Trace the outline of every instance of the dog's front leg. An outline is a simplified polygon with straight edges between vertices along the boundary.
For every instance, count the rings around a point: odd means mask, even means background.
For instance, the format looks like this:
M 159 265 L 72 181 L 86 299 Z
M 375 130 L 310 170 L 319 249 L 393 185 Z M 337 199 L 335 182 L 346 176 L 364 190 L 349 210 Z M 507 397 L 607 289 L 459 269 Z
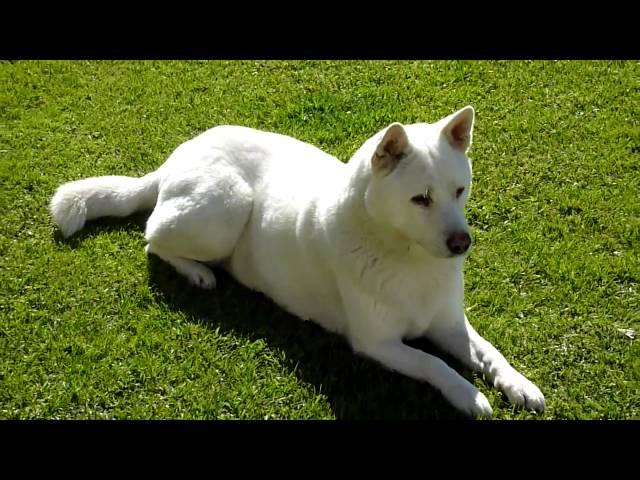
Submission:
M 417 380 L 427 382 L 440 391 L 450 403 L 460 410 L 474 417 L 483 416 L 488 417 L 492 416 L 492 409 L 486 397 L 475 387 L 439 358 L 402 343 L 402 323 L 397 316 L 397 308 L 388 305 L 380 298 L 376 298 L 362 289 L 346 275 L 338 280 L 343 303 L 346 323 L 345 328 L 348 339 L 356 352 L 378 362 L 389 369 Z
M 512 403 L 530 409 L 542 411 L 546 408 L 544 397 L 538 387 L 512 367 L 500 352 L 490 343 L 479 335 L 469 322 L 463 311 L 434 323 L 427 333 L 427 338 L 433 341 L 444 350 L 450 353 L 474 370 L 482 373 L 493 383 L 495 387 L 503 391 Z
M 377 361 L 388 368 L 415 379 L 427 382 L 439 390 L 451 404 L 465 413 L 474 417 L 491 417 L 492 409 L 486 397 L 475 387 L 439 358 L 408 346 L 399 340 L 394 340 L 367 346 L 359 349 L 361 354 L 365 355 Z

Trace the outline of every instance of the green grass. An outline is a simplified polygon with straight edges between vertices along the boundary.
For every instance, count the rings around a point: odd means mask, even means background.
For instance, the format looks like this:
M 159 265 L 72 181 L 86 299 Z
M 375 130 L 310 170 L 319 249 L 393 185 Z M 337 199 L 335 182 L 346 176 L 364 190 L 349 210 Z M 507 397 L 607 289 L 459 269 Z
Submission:
M 218 274 L 219 288 L 212 293 L 192 288 L 167 265 L 143 254 L 143 228 L 148 212 L 123 220 L 99 219 L 68 241 L 61 241 L 47 213 L 47 203 L 58 184 L 88 176 L 111 174 L 141 175 L 156 168 L 177 145 L 209 127 L 225 123 L 240 124 L 293 135 L 347 160 L 363 140 L 391 122 L 434 121 L 469 103 L 478 112 L 472 152 L 475 185 L 467 212 L 476 244 L 466 266 L 466 303 L 470 320 L 510 361 L 544 391 L 549 409 L 543 416 L 512 408 L 500 392 L 444 356 L 488 396 L 497 419 L 640 419 L 639 285 L 640 191 L 640 62 L 293 62 L 111 62 L 30 62 L 0 63 L 0 390 L 0 418 L 184 418 L 247 419 L 461 418 L 433 388 L 389 372 L 351 353 L 344 340 L 287 314 L 261 295 L 248 291 L 224 274 Z M 628 338 L 620 329 L 633 329 L 636 339 Z

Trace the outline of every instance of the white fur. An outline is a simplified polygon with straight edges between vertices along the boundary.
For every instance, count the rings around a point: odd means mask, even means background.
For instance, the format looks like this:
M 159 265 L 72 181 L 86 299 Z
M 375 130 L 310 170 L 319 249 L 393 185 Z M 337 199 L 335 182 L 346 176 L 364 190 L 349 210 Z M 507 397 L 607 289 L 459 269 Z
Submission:
M 433 384 L 456 407 L 472 416 L 491 416 L 492 410 L 485 396 L 440 359 L 404 344 L 401 340 L 424 335 L 477 371 L 482 372 L 516 404 L 543 411 L 545 400 L 539 389 L 509 365 L 502 355 L 471 328 L 463 309 L 463 255 L 453 255 L 447 246 L 447 237 L 455 232 L 469 232 L 463 211 L 471 186 L 471 166 L 466 154 L 472 136 L 473 108 L 467 107 L 433 124 L 393 125 L 368 139 L 346 164 L 312 146 L 286 136 L 235 126 L 218 126 L 179 146 L 159 169 L 139 179 L 124 177 L 95 177 L 62 185 L 51 200 L 51 213 L 66 237 L 76 232 L 89 219 L 105 215 L 124 216 L 138 209 L 154 208 L 146 227 L 147 252 L 156 254 L 195 284 L 206 289 L 215 286 L 215 276 L 203 263 L 217 262 L 243 284 L 267 295 L 288 311 L 347 337 L 355 351 L 407 376 Z M 415 205 L 411 198 L 429 192 L 430 206 Z M 457 199 L 457 189 L 465 188 Z

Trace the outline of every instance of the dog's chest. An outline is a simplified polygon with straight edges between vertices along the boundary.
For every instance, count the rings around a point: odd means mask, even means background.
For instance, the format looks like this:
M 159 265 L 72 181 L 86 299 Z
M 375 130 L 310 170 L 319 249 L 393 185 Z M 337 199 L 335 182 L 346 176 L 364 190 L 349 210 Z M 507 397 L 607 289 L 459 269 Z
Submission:
M 421 315 L 411 316 L 407 316 L 404 320 L 404 327 L 401 336 L 406 339 L 417 338 L 423 336 L 433 322 L 436 316 L 437 308 L 427 308 L 422 310 Z
M 454 271 L 432 271 L 430 272 L 418 272 L 399 277 L 397 282 L 392 284 L 388 293 L 396 310 L 403 313 L 399 319 L 399 334 L 405 338 L 412 338 L 422 336 L 434 322 L 443 320 L 442 316 L 447 314 L 453 304 L 459 301 L 462 294 L 461 290 L 462 280 Z

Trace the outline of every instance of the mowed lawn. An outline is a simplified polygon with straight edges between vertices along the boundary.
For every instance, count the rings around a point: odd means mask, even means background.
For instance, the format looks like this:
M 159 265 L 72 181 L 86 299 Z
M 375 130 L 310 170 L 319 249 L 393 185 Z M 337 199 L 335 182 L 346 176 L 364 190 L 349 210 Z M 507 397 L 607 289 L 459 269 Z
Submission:
M 346 162 L 364 140 L 391 122 L 432 122 L 470 103 L 477 110 L 474 143 L 470 151 L 475 177 L 467 214 L 476 244 L 466 264 L 466 309 L 473 325 L 545 393 L 548 409 L 543 415 L 516 409 L 480 375 L 471 373 L 446 355 L 441 355 L 487 395 L 498 419 L 640 419 L 639 285 L 640 215 L 640 62 L 571 61 L 435 61 L 20 61 L 0 62 L 0 419 L 462 419 L 433 388 L 393 373 L 352 354 L 345 340 L 284 312 L 264 296 L 250 291 L 220 272 L 217 291 L 196 290 L 159 259 L 145 257 L 143 231 L 148 211 L 126 219 L 100 219 L 67 241 L 62 240 L 47 212 L 48 201 L 59 184 L 88 176 L 114 174 L 138 176 L 155 169 L 182 142 L 217 124 L 239 124 L 291 135 L 315 144 Z M 439 354 L 432 344 L 418 345 Z

